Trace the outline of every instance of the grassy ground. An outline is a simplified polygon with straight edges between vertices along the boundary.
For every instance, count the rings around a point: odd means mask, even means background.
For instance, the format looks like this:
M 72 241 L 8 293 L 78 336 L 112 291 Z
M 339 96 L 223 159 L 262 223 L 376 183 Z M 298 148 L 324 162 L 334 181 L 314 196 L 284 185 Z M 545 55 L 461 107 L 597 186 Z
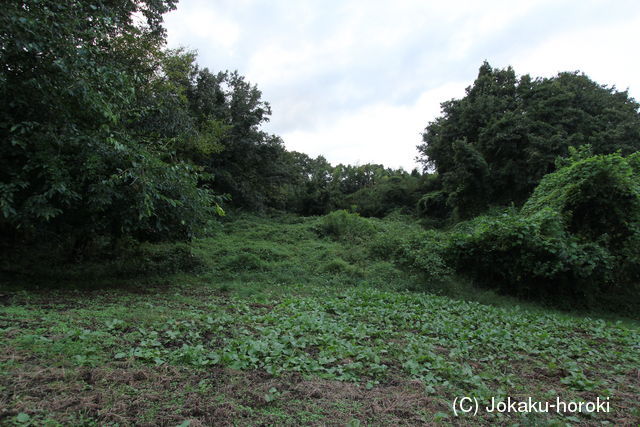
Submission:
M 227 223 L 216 237 L 197 242 L 192 252 L 204 263 L 193 273 L 169 273 L 133 278 L 96 277 L 84 282 L 79 271 L 56 276 L 57 289 L 46 286 L 24 291 L 24 282 L 46 284 L 47 280 L 18 276 L 4 282 L 0 305 L 0 424 L 13 425 L 190 425 L 331 424 L 350 425 L 483 424 L 560 425 L 580 423 L 626 425 L 640 422 L 640 326 L 636 321 L 591 318 L 583 314 L 565 314 L 470 289 L 462 282 L 426 289 L 421 278 L 369 255 L 367 242 L 339 241 L 318 235 L 318 220 L 283 217 L 275 219 L 246 218 Z M 492 398 L 543 401 L 592 401 L 609 398 L 610 413 L 490 414 L 483 410 Z M 456 416 L 451 408 L 454 398 L 473 395 L 481 405 L 478 415 Z M 374 225 L 411 231 L 412 224 L 378 222 Z

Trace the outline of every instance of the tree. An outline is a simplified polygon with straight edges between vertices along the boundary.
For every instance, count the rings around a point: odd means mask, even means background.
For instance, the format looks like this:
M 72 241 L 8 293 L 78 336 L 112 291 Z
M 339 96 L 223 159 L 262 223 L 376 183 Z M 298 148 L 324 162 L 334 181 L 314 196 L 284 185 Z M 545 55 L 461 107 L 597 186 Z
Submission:
M 640 149 L 640 105 L 623 92 L 596 83 L 581 73 L 561 73 L 553 78 L 533 79 L 528 75 L 517 78 L 512 68 L 494 69 L 486 62 L 481 66 L 475 83 L 466 89 L 466 96 L 461 99 L 447 101 L 442 104 L 442 116 L 428 125 L 423 134 L 423 143 L 418 147 L 424 167 L 435 167 L 443 183 L 450 207 L 457 209 L 461 217 L 473 216 L 482 205 L 507 205 L 511 203 L 522 204 L 545 175 L 555 170 L 555 158 L 567 156 L 569 148 L 587 144 L 592 146 L 595 154 L 611 153 L 619 150 L 625 155 Z M 479 204 L 477 189 L 486 200 Z M 475 164 L 471 173 L 469 161 Z
M 288 168 L 293 172 L 286 187 L 288 196 L 287 209 L 303 215 L 320 215 L 325 214 L 337 208 L 338 204 L 336 198 L 340 196 L 335 184 L 333 174 L 334 168 L 322 155 L 314 159 L 305 154 L 296 152 L 287 152 Z
M 213 186 L 216 191 L 229 194 L 235 206 L 253 209 L 263 209 L 267 207 L 281 207 L 284 202 L 281 186 L 287 178 L 287 174 L 284 156 L 285 150 L 281 139 L 262 130 L 261 126 L 268 121 L 271 111 L 269 104 L 262 99 L 262 95 L 257 86 L 248 82 L 237 71 L 213 73 L 206 69 L 200 70 L 196 68 L 192 78 L 187 77 L 183 80 L 188 83 L 187 96 L 189 113 L 194 121 L 200 139 L 196 141 L 199 146 L 186 146 L 186 151 L 191 152 L 190 158 L 200 165 L 214 177 Z
M 165 37 L 161 15 L 175 7 L 175 0 L 97 1 L 92 2 L 40 0 L 4 2 L 0 18 L 0 94 L 5 101 L 0 107 L 0 195 L 0 230 L 22 241 L 30 236 L 43 240 L 48 237 L 71 243 L 74 251 L 100 235 L 114 240 L 126 234 L 144 238 L 187 238 L 198 232 L 209 220 L 217 199 L 205 189 L 198 186 L 198 174 L 192 165 L 177 160 L 161 140 L 171 136 L 171 125 L 149 122 L 149 99 L 166 99 L 182 95 L 170 88 L 163 94 L 154 83 L 162 59 L 161 50 Z M 152 106 L 169 104 L 155 101 Z M 179 134 L 187 126 L 180 124 Z
M 481 154 L 470 144 L 463 140 L 456 140 L 453 145 L 453 159 L 455 167 L 443 175 L 443 188 L 448 195 L 448 203 L 454 207 L 454 218 L 459 219 L 466 219 L 481 212 L 486 207 L 487 202 L 489 167 Z

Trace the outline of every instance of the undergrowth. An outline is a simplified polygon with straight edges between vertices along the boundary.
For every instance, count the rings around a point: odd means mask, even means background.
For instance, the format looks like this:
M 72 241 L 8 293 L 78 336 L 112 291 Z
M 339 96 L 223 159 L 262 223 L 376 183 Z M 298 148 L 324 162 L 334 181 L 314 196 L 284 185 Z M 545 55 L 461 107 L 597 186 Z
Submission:
M 241 418 L 250 424 L 369 423 L 385 424 L 450 422 L 547 424 L 609 422 L 622 425 L 638 419 L 637 361 L 640 357 L 640 326 L 635 322 L 564 313 L 474 288 L 451 273 L 424 275 L 425 266 L 436 265 L 432 254 L 412 250 L 417 235 L 437 241 L 438 236 L 402 219 L 366 220 L 372 235 L 354 239 L 343 233 L 323 233 L 323 218 L 245 216 L 223 224 L 217 236 L 198 241 L 187 250 L 197 267 L 171 273 L 148 270 L 137 278 L 113 275 L 83 282 L 59 277 L 57 288 L 25 289 L 16 277 L 5 279 L 0 308 L 0 344 L 7 350 L 0 360 L 0 400 L 6 409 L 0 413 L 0 424 L 28 421 L 35 425 L 132 423 L 141 418 L 152 424 L 160 420 L 234 423 Z M 491 398 L 590 400 L 610 397 L 613 412 L 606 414 L 483 415 L 479 418 L 456 419 L 450 408 L 453 398 L 470 394 L 485 402 Z M 48 405 L 33 400 L 46 391 Z M 59 382 L 43 381 L 47 374 Z M 132 393 L 139 397 L 129 405 Z M 157 397 L 156 389 L 167 390 Z

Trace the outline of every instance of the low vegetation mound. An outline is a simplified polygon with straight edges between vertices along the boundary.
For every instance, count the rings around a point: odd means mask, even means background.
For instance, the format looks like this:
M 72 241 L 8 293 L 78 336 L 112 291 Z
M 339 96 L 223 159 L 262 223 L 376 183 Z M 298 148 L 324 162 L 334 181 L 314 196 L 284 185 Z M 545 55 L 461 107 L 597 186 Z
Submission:
M 596 294 L 602 292 L 601 284 L 610 282 L 610 274 L 615 262 L 606 249 L 594 243 L 580 241 L 563 229 L 560 216 L 551 209 L 545 209 L 530 216 L 522 215 L 512 211 L 498 216 L 480 216 L 464 226 L 468 230 L 452 232 L 448 254 L 457 271 L 470 277 L 480 285 L 498 289 L 502 292 L 526 298 L 549 299 L 561 296 L 564 302 L 575 304 L 579 301 L 593 301 Z
M 522 209 L 523 215 L 530 215 L 549 207 L 560 214 L 567 231 L 585 240 L 598 242 L 611 249 L 619 249 L 636 236 L 640 222 L 640 183 L 629 160 L 619 154 L 593 156 L 580 159 L 580 152 L 574 151 L 574 158 L 556 172 L 546 175 Z
M 370 236 L 374 233 L 375 229 L 371 222 L 355 213 L 351 213 L 345 210 L 337 210 L 323 217 L 320 222 L 318 228 L 319 235 L 330 236 L 337 239 L 358 240 L 364 239 Z
M 571 157 L 559 163 L 559 169 L 545 177 L 520 212 L 513 210 L 494 216 L 481 216 L 469 222 L 460 224 L 451 236 L 449 254 L 458 271 L 471 276 L 479 283 L 519 296 L 547 298 L 561 296 L 570 297 L 564 302 L 568 305 L 582 302 L 591 303 L 615 296 L 616 303 L 638 301 L 635 285 L 639 279 L 640 261 L 636 249 L 640 240 L 640 185 L 633 165 L 637 162 L 636 156 L 624 157 L 617 153 L 606 155 L 590 156 L 587 148 L 573 151 Z

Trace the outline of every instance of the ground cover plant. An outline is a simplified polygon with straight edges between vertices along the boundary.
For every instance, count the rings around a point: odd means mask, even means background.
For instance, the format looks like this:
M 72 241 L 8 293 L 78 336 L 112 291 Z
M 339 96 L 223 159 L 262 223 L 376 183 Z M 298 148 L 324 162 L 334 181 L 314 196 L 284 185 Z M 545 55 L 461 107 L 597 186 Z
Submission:
M 14 277 L 12 291 L 3 293 L 0 311 L 0 338 L 3 349 L 0 379 L 1 423 L 12 425 L 85 425 L 172 424 L 323 424 L 518 423 L 526 425 L 581 423 L 629 424 L 638 419 L 639 395 L 640 325 L 634 320 L 599 319 L 515 303 L 514 299 L 492 295 L 493 305 L 481 304 L 466 293 L 466 300 L 414 291 L 425 282 L 403 264 L 381 260 L 363 245 L 322 232 L 336 219 L 284 217 L 276 218 L 245 217 L 225 224 L 217 238 L 197 241 L 192 254 L 202 261 L 194 271 L 123 280 L 114 278 L 110 287 L 92 288 L 90 283 L 74 282 L 61 287 L 24 290 Z M 483 414 L 456 418 L 450 407 L 455 397 L 468 395 L 487 402 L 491 397 L 542 400 L 576 400 L 611 399 L 611 413 L 508 415 Z M 399 218 L 372 221 L 367 225 L 381 234 L 412 228 Z
M 0 14 L 0 126 L 0 425 L 361 425 L 472 424 L 499 425 L 634 424 L 640 421 L 640 104 L 628 95 L 574 71 L 540 79 L 483 63 L 464 97 L 441 103 L 442 114 L 426 126 L 418 151 L 423 170 L 392 169 L 381 164 L 345 165 L 287 150 L 281 138 L 265 131 L 272 109 L 260 90 L 237 71 L 212 71 L 197 64 L 198 53 L 187 48 L 167 49 L 163 15 L 176 8 L 177 0 L 80 1 L 8 0 Z M 543 402 L 607 402 L 608 412 L 490 413 L 458 414 L 454 403 L 466 396 L 490 407 L 492 399 Z

